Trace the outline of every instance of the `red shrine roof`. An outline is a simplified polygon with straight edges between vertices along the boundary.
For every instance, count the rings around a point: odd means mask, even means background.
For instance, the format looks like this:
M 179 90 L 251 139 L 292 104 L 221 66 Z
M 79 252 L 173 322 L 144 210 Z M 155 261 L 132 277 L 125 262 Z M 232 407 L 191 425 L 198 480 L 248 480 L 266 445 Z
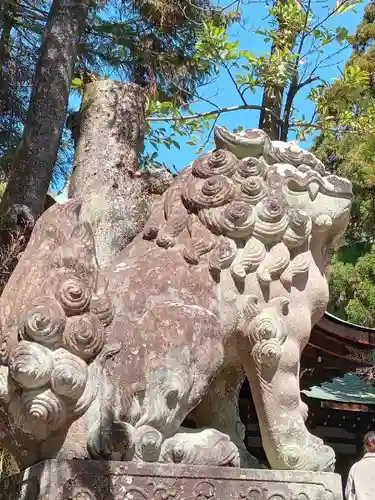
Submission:
M 302 353 L 301 366 L 301 388 L 308 397 L 319 400 L 325 406 L 334 404 L 334 408 L 350 411 L 369 411 L 364 408 L 375 404 L 375 385 L 356 373 L 359 369 L 367 371 L 371 374 L 371 369 L 375 364 L 375 329 L 363 327 L 348 322 L 326 313 L 319 323 L 313 328 L 309 342 Z M 371 375 L 375 377 L 375 372 Z
M 372 367 L 375 363 L 375 329 L 366 328 L 346 322 L 328 313 L 327 312 L 318 324 L 313 328 L 309 342 L 303 352 L 302 359 L 302 369 L 308 369 L 317 368 L 319 364 L 323 365 L 321 370 L 337 370 L 338 374 L 344 374 L 360 368 Z

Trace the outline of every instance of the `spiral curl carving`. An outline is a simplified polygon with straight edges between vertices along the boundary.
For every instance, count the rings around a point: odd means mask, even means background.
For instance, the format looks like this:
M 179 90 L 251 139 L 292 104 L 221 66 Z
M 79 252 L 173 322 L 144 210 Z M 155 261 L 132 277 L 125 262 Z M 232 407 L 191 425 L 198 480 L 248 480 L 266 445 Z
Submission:
M 278 340 L 271 338 L 257 343 L 252 350 L 252 354 L 254 361 L 258 367 L 267 368 L 274 368 L 278 365 L 281 355 L 281 346 Z
M 21 341 L 11 353 L 9 365 L 9 371 L 13 379 L 24 388 L 29 389 L 34 389 L 42 387 L 49 383 L 53 367 L 53 361 L 51 351 L 41 345 L 27 341 Z
M 280 345 L 284 343 L 287 333 L 285 323 L 282 318 L 288 314 L 289 308 L 288 310 L 289 301 L 283 297 L 279 297 L 271 300 L 267 305 L 260 310 L 261 312 L 252 319 L 249 317 L 243 332 L 248 338 L 250 342 L 250 345 L 254 346 L 257 344 L 266 340 L 275 339 Z M 250 297 L 249 303 L 252 307 L 254 313 L 260 305 L 254 303 L 254 299 Z M 249 316 L 247 312 L 245 316 Z
M 286 459 L 287 463 L 289 464 L 292 469 L 300 469 L 302 465 L 307 465 L 306 461 L 303 460 L 302 446 L 295 444 L 291 444 L 289 445 L 288 445 L 282 450 L 283 454 Z
M 262 341 L 277 338 L 280 326 L 278 321 L 271 315 L 263 315 L 256 318 L 254 323 L 249 329 L 248 337 L 252 345 L 254 345 Z
M 284 215 L 284 211 L 281 200 L 271 197 L 264 200 L 261 205 L 257 209 L 258 218 L 264 222 L 273 223 L 280 221 Z
M 250 157 L 244 159 L 239 162 L 237 170 L 234 174 L 232 178 L 233 181 L 239 184 L 243 184 L 246 178 L 257 176 L 263 176 L 268 166 L 262 159 Z
M 292 210 L 292 209 L 288 211 L 289 225 L 283 237 L 284 243 L 290 248 L 296 248 L 306 242 L 308 237 L 311 233 L 312 227 L 312 222 L 310 217 L 306 213 L 301 210 Z
M 289 222 L 288 218 L 283 209 L 277 201 L 278 200 L 267 199 L 266 201 L 262 201 L 260 206 L 257 206 L 257 217 L 253 231 L 253 235 L 266 244 L 271 244 L 281 240 L 288 227 Z
M 312 153 L 305 150 L 294 144 L 280 143 L 278 141 L 274 141 L 268 144 L 264 152 L 264 157 L 267 162 L 271 164 L 279 162 L 280 163 L 290 164 L 296 167 L 301 165 L 305 165 L 310 167 L 324 177 L 326 174 L 323 163 L 315 157 Z
M 62 274 L 57 277 L 55 284 L 55 296 L 60 303 L 68 317 L 82 314 L 88 310 L 90 304 L 91 294 L 91 290 L 84 281 L 73 274 L 72 275 L 66 274 Z
M 67 416 L 66 407 L 62 399 L 55 394 L 52 390 L 48 389 L 43 391 L 34 390 L 30 391 L 24 391 L 21 396 L 21 404 L 26 416 L 27 422 L 33 425 L 40 425 L 45 426 L 52 431 L 58 429 L 64 422 Z
M 202 178 L 208 178 L 212 176 L 219 175 L 232 176 L 236 170 L 238 163 L 237 157 L 231 152 L 219 149 L 217 149 L 212 152 L 202 156 L 193 163 L 192 171 L 195 176 Z
M 287 441 L 280 451 L 290 468 L 294 470 L 309 470 L 316 457 L 319 456 L 319 461 L 326 466 L 321 469 L 327 471 L 332 471 L 334 466 L 334 454 L 332 449 L 318 441 L 315 437 L 310 435 L 307 440 L 305 438 L 303 447 L 297 443 L 289 443 Z
M 60 304 L 56 299 L 48 297 L 38 297 L 24 313 L 21 318 L 20 325 L 20 337 L 31 340 L 51 348 L 55 348 L 61 346 L 62 334 L 65 328 L 66 318 L 64 310 Z
M 245 203 L 237 201 L 233 201 L 225 207 L 224 214 L 227 220 L 235 225 L 244 223 L 249 217 L 252 212 L 252 208 L 246 205 Z
M 221 175 L 215 175 L 203 181 L 200 179 L 191 179 L 187 184 L 183 192 L 183 199 L 187 206 L 193 211 L 199 209 L 219 207 L 229 202 L 234 198 L 235 192 L 234 184 L 230 180 L 230 179 Z
M 235 200 L 226 206 L 221 223 L 222 227 L 222 233 L 232 238 L 247 238 L 251 235 L 253 227 L 255 223 L 255 214 L 251 206 L 243 202 Z
M 240 194 L 238 195 L 238 199 L 244 202 L 252 205 L 256 205 L 258 203 L 267 196 L 268 191 L 267 190 L 263 180 L 259 177 L 252 177 L 245 180 L 242 185 Z
M 156 429 L 148 425 L 144 425 L 134 430 L 135 431 L 133 435 L 134 449 L 134 454 L 135 458 L 141 461 L 148 462 L 157 462 L 160 455 L 161 449 L 163 441 L 163 437 L 161 433 Z
M 87 382 L 88 374 L 87 365 L 83 360 L 67 351 L 64 349 L 58 349 L 53 353 L 54 367 L 51 376 L 51 385 L 54 391 L 58 394 L 73 400 L 78 400 L 83 393 Z
M 98 355 L 102 349 L 104 344 L 104 330 L 98 318 L 93 313 L 86 313 L 80 316 L 75 316 L 68 319 L 63 336 L 63 345 L 68 351 L 82 359 L 89 360 Z

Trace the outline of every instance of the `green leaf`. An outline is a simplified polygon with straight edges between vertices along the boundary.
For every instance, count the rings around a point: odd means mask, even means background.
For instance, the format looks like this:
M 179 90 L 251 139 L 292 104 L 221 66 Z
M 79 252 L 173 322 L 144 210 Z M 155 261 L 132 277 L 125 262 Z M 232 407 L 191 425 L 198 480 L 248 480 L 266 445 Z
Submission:
M 78 78 L 73 78 L 71 83 L 71 87 L 74 89 L 77 89 L 82 87 L 83 86 L 83 82 L 82 79 Z
M 349 35 L 349 33 L 347 29 L 342 27 L 338 27 L 336 30 L 336 39 L 337 41 L 341 46 L 342 42 L 346 41 Z

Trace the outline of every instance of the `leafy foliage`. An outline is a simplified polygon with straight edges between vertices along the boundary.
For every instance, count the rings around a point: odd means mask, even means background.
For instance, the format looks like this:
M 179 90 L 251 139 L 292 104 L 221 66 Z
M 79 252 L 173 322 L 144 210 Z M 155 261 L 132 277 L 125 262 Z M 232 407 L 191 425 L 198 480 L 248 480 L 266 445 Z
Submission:
M 215 20 L 216 24 L 225 23 L 225 15 L 211 7 L 208 0 L 197 0 L 193 2 L 186 0 L 109 0 L 103 1 L 95 0 L 90 12 L 88 24 L 80 45 L 75 77 L 72 82 L 72 91 L 79 94 L 89 77 L 103 78 L 110 77 L 122 80 L 130 80 L 147 88 L 150 100 L 173 103 L 177 106 L 184 105 L 192 99 L 192 94 L 197 86 L 204 82 L 211 69 L 200 67 L 193 56 L 198 31 L 205 20 Z M 47 0 L 18 0 L 6 0 L 0 4 L 0 25 L 2 29 L 0 41 L 0 175 L 6 180 L 21 137 L 30 95 L 32 78 L 51 1 Z M 68 176 L 72 165 L 73 145 L 69 131 L 65 131 L 56 165 L 52 188 L 57 189 Z
M 332 267 L 332 271 L 330 275 L 330 287 L 331 299 L 330 310 L 335 314 L 354 323 L 369 327 L 373 327 L 375 323 L 375 245 L 367 245 L 363 243 L 362 245 L 358 244 L 351 248 L 347 247 L 336 253 L 333 260 Z
M 316 130 L 315 113 L 310 121 L 300 115 L 294 104 L 296 95 L 316 82 L 320 82 L 319 68 L 328 64 L 334 65 L 341 50 L 348 45 L 349 34 L 346 28 L 339 26 L 330 27 L 331 18 L 354 8 L 357 2 L 341 0 L 322 14 L 316 1 L 279 0 L 268 7 L 269 16 L 264 26 L 256 31 L 268 47 L 264 54 L 257 54 L 246 48 L 238 41 L 232 39 L 229 29 L 232 24 L 240 20 L 238 11 L 227 14 L 227 25 L 219 26 L 211 21 L 205 22 L 199 34 L 194 58 L 202 70 L 210 71 L 214 79 L 221 73 L 226 73 L 233 85 L 233 103 L 224 108 L 220 108 L 213 99 L 208 99 L 198 92 L 194 93 L 195 102 L 206 102 L 208 110 L 197 114 L 189 107 L 175 105 L 166 107 L 162 102 L 151 104 L 149 121 L 154 127 L 164 121 L 165 125 L 153 131 L 156 144 L 162 138 L 171 134 L 178 142 L 178 136 L 188 137 L 188 143 L 199 147 L 198 152 L 207 145 L 214 125 L 222 114 L 242 109 L 260 112 L 260 127 L 264 121 L 262 114 L 273 115 L 275 124 L 277 137 L 286 141 L 289 131 L 296 130 L 302 140 L 308 131 Z M 260 89 L 267 98 L 261 103 L 254 103 L 250 100 Z M 318 89 L 311 93 L 311 99 L 316 101 L 322 92 Z
M 0 175 L 4 179 L 9 172 L 13 157 L 22 135 L 22 126 L 25 119 L 29 98 L 30 85 L 37 56 L 43 27 L 47 13 L 44 9 L 44 3 L 36 1 L 31 8 L 28 4 L 21 2 L 0 2 L 0 25 L 2 29 L 0 41 Z
M 353 322 L 371 327 L 375 327 L 375 134 L 375 94 L 374 90 L 375 60 L 374 42 L 375 38 L 375 5 L 371 4 L 366 7 L 363 21 L 357 28 L 355 35 L 349 38 L 353 47 L 353 53 L 347 63 L 342 76 L 331 85 L 316 90 L 313 97 L 316 101 L 318 112 L 318 122 L 323 130 L 314 147 L 315 151 L 332 170 L 349 178 L 352 182 L 355 196 L 347 238 L 347 246 L 337 252 L 333 259 L 330 274 L 331 304 L 330 309 L 333 313 Z
M 142 155 L 141 164 L 160 165 L 159 147 L 178 148 L 182 139 L 200 151 L 210 142 L 213 127 L 222 114 L 245 108 L 260 113 L 260 126 L 264 110 L 274 117 L 279 137 L 285 140 L 289 130 L 298 130 L 301 137 L 312 127 L 294 106 L 294 98 L 303 88 L 319 80 L 319 67 L 329 59 L 334 65 L 337 44 L 346 45 L 349 34 L 344 27 L 329 28 L 329 19 L 357 4 L 351 0 L 340 0 L 322 14 L 318 0 L 280 0 L 267 7 L 269 14 L 264 26 L 256 32 L 270 48 L 263 54 L 255 54 L 230 36 L 230 28 L 235 23 L 242 27 L 240 2 L 233 11 L 225 7 L 213 7 L 208 0 L 102 0 L 96 0 L 91 10 L 88 25 L 80 45 L 76 74 L 72 84 L 72 91 L 80 93 L 86 82 L 86 76 L 135 81 L 148 89 L 149 104 L 148 109 L 149 135 L 147 140 L 155 152 Z M 8 100 L 12 123 L 6 118 L 1 119 L 0 146 L 0 170 L 7 175 L 20 137 L 29 95 L 32 72 L 49 6 L 50 0 L 21 0 L 16 4 L 11 0 L 6 0 L 0 8 L 8 11 L 17 7 L 16 17 L 10 17 L 9 46 L 9 59 L 24 76 L 22 87 L 11 85 L 11 96 Z M 223 109 L 200 93 L 208 83 L 214 81 L 224 71 L 233 83 L 233 104 Z M 54 187 L 58 187 L 70 172 L 73 142 L 65 132 L 55 170 Z M 251 99 L 260 88 L 269 98 L 269 102 L 252 104 Z M 194 113 L 194 103 L 206 103 L 208 110 L 201 113 Z M 17 60 L 16 54 L 22 54 L 23 47 L 27 48 L 24 60 Z M 23 100 L 19 113 L 14 108 L 21 95 Z M 273 98 L 281 101 L 279 106 L 272 106 Z
M 355 245 L 359 243 L 373 241 L 375 236 L 375 136 L 367 135 L 363 138 L 353 134 L 343 133 L 339 135 L 321 135 L 315 145 L 314 151 L 331 172 L 350 178 L 353 184 L 354 200 L 352 208 L 350 224 L 346 235 L 347 245 Z

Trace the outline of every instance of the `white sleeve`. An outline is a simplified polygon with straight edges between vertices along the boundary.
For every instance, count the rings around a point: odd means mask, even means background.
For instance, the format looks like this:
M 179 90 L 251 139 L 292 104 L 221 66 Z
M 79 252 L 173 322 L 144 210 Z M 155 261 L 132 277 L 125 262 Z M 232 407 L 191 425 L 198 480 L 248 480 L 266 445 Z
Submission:
M 356 500 L 355 488 L 354 481 L 354 469 L 355 465 L 353 465 L 349 472 L 349 473 L 345 490 L 345 496 L 346 500 Z

